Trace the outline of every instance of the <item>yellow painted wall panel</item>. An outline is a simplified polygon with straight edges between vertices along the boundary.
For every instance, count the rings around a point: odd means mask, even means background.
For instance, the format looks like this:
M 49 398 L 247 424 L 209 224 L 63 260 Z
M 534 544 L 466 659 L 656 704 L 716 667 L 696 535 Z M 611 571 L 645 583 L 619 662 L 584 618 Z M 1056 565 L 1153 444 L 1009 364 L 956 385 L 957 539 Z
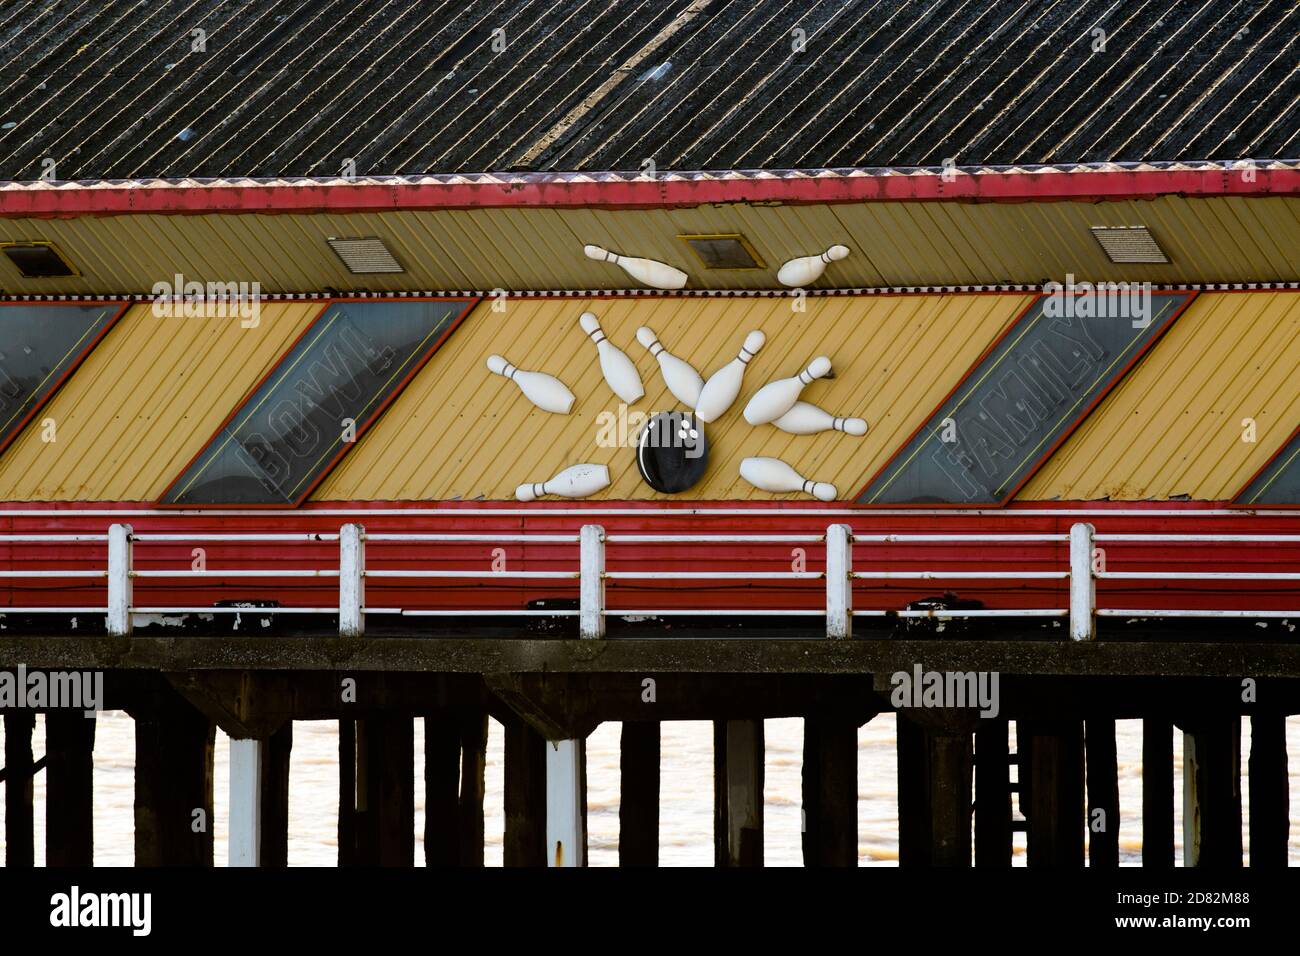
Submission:
M 1175 498 L 1223 500 L 1232 498 L 1287 440 L 1300 420 L 1300 294 L 1289 292 L 1202 293 L 1140 363 L 1028 483 L 1018 496 L 1020 500 L 1165 500 Z M 1243 441 L 1243 419 L 1256 422 L 1256 442 Z
M 318 500 L 510 499 L 518 483 L 544 480 L 568 465 L 588 461 L 610 465 L 612 482 L 600 499 L 771 499 L 738 478 L 739 460 L 752 454 L 784 458 L 809 478 L 832 482 L 850 500 L 942 399 L 1030 298 L 1011 294 L 809 298 L 806 313 L 793 312 L 789 300 L 761 298 L 510 299 L 504 315 L 482 303 L 313 496 Z M 1274 454 L 1300 420 L 1300 294 L 1288 292 L 1202 293 L 1164 337 L 1024 488 L 1020 500 L 1228 499 Z M 320 303 L 264 304 L 259 328 L 243 329 L 236 318 L 155 318 L 148 305 L 133 306 L 0 460 L 0 500 L 154 500 L 323 307 Z M 681 496 L 657 495 L 639 479 L 631 446 L 601 447 L 602 412 L 617 417 L 619 404 L 602 380 L 595 348 L 579 329 L 576 318 L 585 308 L 597 312 L 608 335 L 636 362 L 648 393 L 632 410 L 644 413 L 676 407 L 651 356 L 635 341 L 635 328 L 648 323 L 668 347 L 708 375 L 734 357 L 748 330 L 763 328 L 769 342 L 747 371 L 741 396 L 722 419 L 706 427 L 711 457 L 705 480 Z M 868 436 L 790 436 L 770 426 L 750 427 L 740 415 L 746 401 L 765 382 L 795 374 L 818 353 L 831 356 L 838 377 L 808 386 L 805 398 L 837 414 L 868 419 Z M 519 366 L 556 373 L 579 397 L 572 416 L 557 416 L 535 410 L 510 382 L 487 372 L 483 359 L 499 350 Z M 41 442 L 40 419 L 56 420 L 57 442 Z M 1256 421 L 1257 441 L 1242 442 L 1242 420 Z
M 843 499 L 850 499 L 912 433 L 1031 297 L 1020 295 L 913 296 L 808 298 L 806 312 L 793 312 L 790 299 L 754 298 L 510 300 L 504 313 L 493 312 L 490 303 L 481 304 L 313 495 L 316 500 L 511 499 L 518 484 L 543 481 L 569 465 L 584 462 L 608 464 L 612 482 L 599 499 L 764 499 L 776 497 L 746 484 L 738 475 L 740 459 L 758 454 L 782 458 L 808 477 L 834 483 Z M 670 351 L 692 363 L 705 378 L 734 357 L 749 330 L 763 329 L 768 343 L 748 367 L 740 397 L 723 417 L 706 427 L 710 459 L 704 480 L 676 497 L 656 493 L 641 480 L 635 464 L 635 426 L 625 447 L 600 445 L 601 412 L 618 416 L 619 402 L 603 381 L 595 347 L 580 330 L 577 317 L 587 308 L 597 314 L 608 337 L 634 360 L 648 393 L 630 411 L 645 413 L 676 408 L 653 358 L 635 339 L 635 328 L 648 324 Z M 837 378 L 810 384 L 803 397 L 837 415 L 866 418 L 869 434 L 860 438 L 835 432 L 812 436 L 790 436 L 770 426 L 751 427 L 740 414 L 749 397 L 767 382 L 797 374 L 819 353 L 831 357 Z M 511 382 L 487 372 L 485 359 L 498 351 L 522 369 L 545 371 L 560 378 L 579 399 L 568 417 L 535 409 Z
M 320 303 L 263 303 L 257 327 L 243 328 L 239 317 L 155 317 L 149 304 L 132 306 L 0 459 L 0 501 L 154 500 L 195 455 L 247 393 L 270 370 L 323 307 Z M 41 420 L 54 419 L 57 440 L 42 442 Z

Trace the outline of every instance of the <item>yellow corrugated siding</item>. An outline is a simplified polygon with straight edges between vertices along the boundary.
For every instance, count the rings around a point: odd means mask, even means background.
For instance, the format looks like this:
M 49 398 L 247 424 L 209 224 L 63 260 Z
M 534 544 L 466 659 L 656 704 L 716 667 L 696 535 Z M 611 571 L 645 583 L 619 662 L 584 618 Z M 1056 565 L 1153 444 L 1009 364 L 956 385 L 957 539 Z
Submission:
M 518 483 L 543 480 L 570 464 L 589 460 L 610 465 L 612 484 L 599 498 L 766 499 L 737 476 L 740 458 L 756 454 L 784 458 L 809 478 L 834 482 L 844 500 L 852 497 L 946 395 L 998 333 L 1030 301 L 1028 296 L 901 296 L 809 299 L 806 313 L 793 313 L 788 299 L 623 299 L 510 301 L 504 315 L 481 304 L 318 490 L 315 499 L 510 499 Z M 1024 488 L 1021 500 L 1229 498 L 1276 452 L 1300 420 L 1300 293 L 1202 293 L 1157 345 Z M 0 500 L 154 500 L 319 312 L 320 303 L 264 304 L 259 328 L 243 330 L 236 319 L 153 318 L 149 305 L 132 307 L 0 460 Z M 648 393 L 632 410 L 646 412 L 674 407 L 653 358 L 634 339 L 637 325 L 651 325 L 671 351 L 691 361 L 706 377 L 734 356 L 749 329 L 764 329 L 769 343 L 749 367 L 741 396 L 723 418 L 707 427 L 711 459 L 705 480 L 682 496 L 657 496 L 638 478 L 632 448 L 598 446 L 598 414 L 619 408 L 601 377 L 595 349 L 576 325 L 584 308 L 597 312 L 607 333 L 637 364 Z M 751 428 L 740 415 L 746 399 L 768 381 L 793 374 L 822 352 L 832 357 L 838 378 L 810 385 L 804 397 L 837 414 L 866 417 L 869 435 L 789 436 L 769 426 Z M 572 416 L 554 416 L 533 408 L 512 384 L 487 372 L 483 359 L 498 350 L 520 366 L 556 373 L 579 397 Z M 41 442 L 40 419 L 57 422 L 57 442 Z M 1241 441 L 1243 418 L 1257 421 L 1257 442 Z
M 597 497 L 608 499 L 763 499 L 777 497 L 753 488 L 738 477 L 739 460 L 756 454 L 780 457 L 812 479 L 834 482 L 843 498 L 850 498 L 922 422 L 998 334 L 1029 302 L 1027 295 L 809 298 L 806 313 L 793 312 L 789 299 L 695 299 L 515 300 L 502 315 L 481 304 L 312 497 L 317 500 L 510 499 L 519 483 L 545 480 L 569 465 L 587 461 L 609 465 L 612 485 Z M 631 409 L 645 412 L 675 408 L 655 361 L 635 340 L 636 327 L 649 324 L 670 351 L 690 361 L 705 378 L 734 357 L 749 330 L 763 329 L 768 343 L 748 368 L 740 398 L 722 418 L 706 427 L 711 454 L 706 478 L 682 496 L 658 495 L 639 479 L 632 447 L 601 447 L 597 442 L 599 413 L 618 410 L 618 401 L 603 381 L 595 348 L 578 327 L 578 316 L 587 308 L 597 314 L 607 335 L 635 361 L 648 394 Z M 865 417 L 871 428 L 861 439 L 836 432 L 794 437 L 769 426 L 750 427 L 740 415 L 747 399 L 766 382 L 796 374 L 818 353 L 832 358 L 837 378 L 809 385 L 804 398 L 838 415 Z M 487 372 L 485 358 L 497 351 L 521 368 L 545 371 L 562 379 L 579 399 L 568 417 L 535 409 L 511 382 Z
M 788 258 L 819 252 L 836 241 L 850 245 L 853 255 L 829 266 L 818 287 L 871 287 L 928 284 L 1036 283 L 1073 273 L 1079 279 L 1167 283 L 1290 280 L 1300 277 L 1300 197 L 1261 198 L 1164 196 L 1150 201 L 987 203 L 888 202 L 827 205 L 712 205 L 666 210 L 484 209 L 313 215 L 140 215 L 62 220 L 0 219 L 0 240 L 50 240 L 60 245 L 82 272 L 80 278 L 23 280 L 7 261 L 0 258 L 0 291 L 90 294 L 147 293 L 158 278 L 181 272 L 188 281 L 259 281 L 266 292 L 310 292 L 316 290 L 611 289 L 637 286 L 618 267 L 585 259 L 581 246 L 593 242 L 622 253 L 659 259 L 689 272 L 691 288 L 774 289 L 776 268 Z M 744 233 L 770 268 L 756 271 L 706 271 L 676 236 L 680 233 Z M 1111 264 L 1091 235 L 1089 226 L 1148 225 L 1172 260 L 1166 265 Z M 404 274 L 352 275 L 325 243 L 328 236 L 381 236 L 406 268 Z
M 1300 293 L 1202 293 L 1149 354 L 1104 401 L 1019 494 L 1020 500 L 1165 499 L 1181 497 L 1208 500 L 1230 499 L 1290 436 L 1300 417 Z M 1257 441 L 1252 444 L 1242 440 L 1244 418 L 1257 422 Z
M 0 501 L 153 500 L 195 455 L 255 383 L 270 369 L 323 306 L 318 303 L 263 304 L 257 328 L 242 328 L 239 318 L 161 318 L 153 316 L 150 305 L 132 306 L 0 459 Z M 56 442 L 42 442 L 40 421 L 51 418 L 56 422 Z

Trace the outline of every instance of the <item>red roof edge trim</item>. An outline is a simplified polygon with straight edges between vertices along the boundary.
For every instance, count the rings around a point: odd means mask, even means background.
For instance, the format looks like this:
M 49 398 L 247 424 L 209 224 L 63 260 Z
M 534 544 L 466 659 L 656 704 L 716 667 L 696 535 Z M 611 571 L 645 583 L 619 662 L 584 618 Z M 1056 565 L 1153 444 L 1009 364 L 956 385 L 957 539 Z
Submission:
M 280 213 L 328 213 L 485 208 L 553 208 L 655 209 L 725 203 L 792 204 L 915 201 L 998 202 L 1072 201 L 1089 202 L 1141 199 L 1162 196 L 1271 196 L 1300 194 L 1300 163 L 1265 163 L 1250 169 L 1221 164 L 1165 169 L 1154 168 L 982 169 L 949 171 L 836 171 L 665 174 L 657 178 L 628 174 L 494 174 L 355 180 L 202 180 L 74 183 L 0 183 L 0 217 L 61 218 L 131 214 Z

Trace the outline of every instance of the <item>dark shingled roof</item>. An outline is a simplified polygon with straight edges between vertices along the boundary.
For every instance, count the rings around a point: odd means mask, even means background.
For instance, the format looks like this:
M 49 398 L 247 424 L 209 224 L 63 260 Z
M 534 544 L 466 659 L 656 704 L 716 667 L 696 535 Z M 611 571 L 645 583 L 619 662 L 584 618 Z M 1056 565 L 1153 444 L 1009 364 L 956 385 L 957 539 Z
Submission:
M 651 159 L 658 170 L 916 166 L 1133 161 L 1295 158 L 1300 152 L 1300 5 L 1291 0 L 733 0 L 479 0 L 463 3 L 416 0 L 114 0 L 8 0 L 0 12 L 0 179 L 36 180 L 52 158 L 55 179 L 336 176 L 350 157 L 360 175 L 511 170 L 635 170 Z

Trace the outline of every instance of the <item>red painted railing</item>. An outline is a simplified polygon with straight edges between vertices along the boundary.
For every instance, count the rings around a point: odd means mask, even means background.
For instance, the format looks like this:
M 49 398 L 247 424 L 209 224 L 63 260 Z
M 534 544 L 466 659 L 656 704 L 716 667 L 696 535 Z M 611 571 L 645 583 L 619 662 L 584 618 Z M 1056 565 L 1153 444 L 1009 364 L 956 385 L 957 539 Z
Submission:
M 1070 608 L 1070 528 L 1086 521 L 1097 530 L 1090 562 L 1099 614 L 1231 613 L 1300 616 L 1300 513 L 1246 513 L 1202 506 L 1076 506 L 1011 508 L 984 512 L 867 511 L 829 507 L 702 504 L 686 507 L 619 505 L 541 507 L 478 503 L 429 507 L 319 505 L 290 512 L 161 512 L 124 505 L 0 509 L 0 604 L 13 610 L 100 614 L 106 606 L 107 531 L 112 524 L 132 525 L 133 606 L 140 614 L 216 612 L 215 604 L 274 602 L 284 611 L 336 613 L 339 606 L 340 527 L 351 522 L 365 527 L 366 613 L 461 616 L 559 610 L 576 613 L 580 594 L 578 529 L 598 523 L 605 531 L 605 591 L 608 610 L 661 614 L 826 614 L 826 530 L 834 523 L 853 529 L 851 600 L 854 616 L 897 612 L 922 599 L 952 593 L 979 610 L 1050 616 Z

